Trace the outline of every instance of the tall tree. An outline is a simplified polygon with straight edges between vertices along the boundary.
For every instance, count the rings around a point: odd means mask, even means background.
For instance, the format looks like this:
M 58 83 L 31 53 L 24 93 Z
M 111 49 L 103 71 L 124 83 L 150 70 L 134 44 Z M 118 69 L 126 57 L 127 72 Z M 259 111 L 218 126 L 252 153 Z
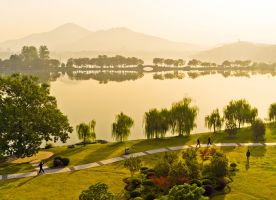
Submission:
M 126 115 L 122 112 L 116 116 L 116 123 L 115 121 L 112 125 L 112 137 L 115 138 L 116 141 L 118 141 L 122 142 L 128 138 L 131 132 L 130 133 L 130 129 L 134 124 L 134 122 L 132 118 Z
M 38 53 L 36 47 L 32 46 L 23 46 L 21 52 L 20 56 L 21 56 L 24 63 L 27 67 L 33 66 L 34 62 L 38 60 Z
M 55 142 L 59 140 L 65 143 L 69 137 L 69 133 L 72 133 L 72 128 L 69 124 L 67 117 L 61 113 L 61 112 L 57 107 L 56 97 L 50 96 L 50 86 L 47 84 L 38 84 L 38 79 L 33 77 L 25 76 L 17 74 L 5 77 L 0 77 L 0 140 L 2 141 L 0 145 L 0 154 L 5 155 L 13 155 L 20 157 L 32 156 L 33 154 L 37 153 L 43 141 L 49 141 L 53 140 Z
M 47 46 L 43 45 L 39 47 L 39 58 L 42 60 L 47 60 L 51 57 L 50 56 L 49 57 L 50 53 Z
M 178 132 L 179 135 L 183 135 L 185 134 L 189 136 L 194 127 L 196 127 L 195 120 L 197 116 L 198 112 L 198 107 L 196 106 L 191 105 L 192 101 L 190 98 L 185 98 L 181 101 L 173 104 L 171 110 L 170 124 L 173 132 Z
M 205 126 L 206 126 L 210 129 L 211 129 L 213 128 L 214 134 L 218 128 L 220 130 L 223 124 L 223 118 L 221 117 L 220 116 L 219 110 L 217 109 L 215 109 L 211 114 L 205 117 Z
M 276 122 L 276 103 L 274 103 L 270 105 L 269 110 L 269 120 L 272 121 Z
M 76 126 L 76 130 L 78 134 L 79 139 L 82 139 L 83 141 L 84 146 L 87 142 L 87 140 L 92 140 L 93 142 L 96 138 L 95 127 L 96 123 L 95 120 L 93 120 L 87 124 L 85 123 L 80 123 L 80 124 Z
M 252 107 L 251 106 L 245 99 L 242 99 L 238 100 L 232 100 L 224 109 L 224 116 L 225 120 L 234 122 L 238 124 L 238 128 L 239 128 L 246 123 L 250 123 L 252 124 L 256 118 L 258 113 L 257 109 Z

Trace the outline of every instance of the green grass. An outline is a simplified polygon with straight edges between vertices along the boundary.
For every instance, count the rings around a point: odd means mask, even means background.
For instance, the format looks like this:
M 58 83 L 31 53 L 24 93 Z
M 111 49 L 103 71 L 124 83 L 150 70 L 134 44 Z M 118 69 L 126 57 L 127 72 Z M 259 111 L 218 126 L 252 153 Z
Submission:
M 0 200 L 22 200 L 26 199 L 30 200 L 51 199 L 59 200 L 63 199 L 68 200 L 73 200 L 77 199 L 82 190 L 97 182 L 103 182 L 109 185 L 110 190 L 114 193 L 121 193 L 124 187 L 122 179 L 130 175 L 128 171 L 123 168 L 123 162 L 119 162 L 113 164 L 74 172 L 46 175 L 36 177 L 19 179 L 0 181 Z M 230 183 L 231 188 L 231 192 L 226 195 L 217 196 L 212 199 L 219 200 L 225 199 L 229 200 L 244 199 L 273 199 L 276 188 L 276 147 L 270 147 L 249 147 L 251 151 L 250 167 L 246 170 L 246 160 L 245 153 L 248 147 L 223 147 L 218 149 L 225 152 L 230 162 L 236 162 L 238 170 L 233 178 L 234 182 Z M 149 155 L 142 158 L 144 166 L 153 166 L 156 161 L 163 155 L 161 154 Z
M 229 137 L 227 133 L 223 132 L 214 133 L 208 133 L 194 134 L 189 137 L 170 137 L 162 139 L 138 140 L 132 140 L 121 143 L 117 142 L 105 144 L 92 144 L 84 146 L 77 146 L 74 148 L 70 149 L 65 146 L 56 147 L 46 150 L 55 154 L 47 159 L 45 161 L 48 166 L 52 166 L 53 160 L 56 156 L 66 157 L 70 159 L 70 163 L 69 166 L 72 166 L 90 163 L 122 155 L 124 151 L 125 147 L 129 147 L 131 153 L 139 152 L 158 148 L 176 146 L 188 144 L 195 144 L 198 137 L 199 139 L 200 137 L 201 143 L 206 143 L 209 136 L 212 138 L 212 142 L 216 143 L 225 142 L 254 142 L 252 137 L 252 133 L 250 128 L 244 128 L 238 131 L 236 137 Z M 1 162 L 0 165 L 1 174 L 13 173 L 18 172 L 25 172 L 32 168 L 26 166 L 22 168 L 15 165 L 9 165 L 9 163 L 5 163 Z M 276 142 L 276 128 L 269 125 L 267 129 L 265 138 L 265 142 Z M 2 168 L 1 166 L 7 166 Z

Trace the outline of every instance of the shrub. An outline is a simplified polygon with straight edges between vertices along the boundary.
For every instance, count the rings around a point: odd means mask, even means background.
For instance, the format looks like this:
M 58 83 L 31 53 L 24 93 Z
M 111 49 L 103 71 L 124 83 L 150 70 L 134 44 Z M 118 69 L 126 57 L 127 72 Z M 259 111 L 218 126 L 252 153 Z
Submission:
M 136 197 L 132 200 L 143 200 L 143 198 L 141 197 Z
M 210 165 L 210 169 L 213 174 L 218 177 L 221 177 L 226 175 L 228 171 L 228 160 L 224 154 L 222 153 L 217 152 L 212 158 L 211 161 Z
M 216 190 L 221 191 L 219 190 L 223 190 L 226 186 L 227 185 L 224 179 L 220 178 L 217 180 L 216 189 Z
M 142 182 L 141 179 L 137 178 L 133 178 L 131 182 L 131 183 L 136 189 L 137 186 L 141 185 Z
M 154 168 L 155 174 L 157 176 L 168 176 L 170 168 L 170 164 L 167 162 L 163 161 L 159 161 L 159 163 L 158 161 Z
M 204 199 L 202 195 L 203 195 L 204 191 L 204 189 L 200 187 L 197 187 L 194 183 L 194 185 L 185 184 L 183 185 L 177 185 L 172 188 L 169 192 L 168 196 L 168 200 L 200 200 Z
M 146 176 L 147 179 L 149 179 L 154 176 L 155 176 L 155 173 L 153 172 L 148 172 Z
M 230 166 L 231 167 L 231 171 L 236 171 L 237 164 L 235 163 L 231 163 Z
M 62 157 L 55 157 L 53 161 L 54 168 L 55 167 L 59 167 L 63 166 L 63 164 L 61 158 Z
M 184 162 L 179 161 L 179 162 L 172 165 L 169 172 L 169 176 L 168 176 L 170 180 L 173 185 L 178 184 L 182 184 L 187 181 L 188 173 L 188 169 Z
M 67 158 L 62 158 L 62 160 L 63 166 L 67 166 L 69 164 L 70 160 Z
M 255 140 L 262 139 L 264 138 L 265 133 L 266 129 L 265 125 L 261 119 L 258 119 L 254 121 L 252 125 L 253 137 L 254 135 Z
M 202 181 L 202 185 L 213 185 L 213 181 L 209 179 L 203 179 Z
M 188 171 L 188 177 L 191 179 L 198 179 L 200 175 L 199 163 L 198 165 L 196 150 L 191 148 L 192 149 L 186 149 L 188 150 L 184 151 L 182 155 L 183 159 L 185 159 L 185 163 L 187 167 Z
M 205 196 L 209 196 L 213 194 L 214 190 L 212 186 L 213 185 L 204 185 L 203 187 L 205 191 L 203 194 Z
M 45 145 L 45 149 L 49 149 L 54 147 L 52 143 L 49 143 Z
M 139 170 L 140 170 L 141 166 L 142 168 L 141 159 L 137 157 L 129 157 L 129 158 L 125 160 L 124 167 L 128 168 L 131 174 L 131 177 L 133 177 L 134 173 Z
M 191 182 L 191 184 L 195 184 L 199 187 L 202 186 L 202 182 L 201 181 L 197 179 L 193 179 Z
M 141 193 L 137 191 L 132 191 L 130 194 L 131 199 L 132 198 L 139 197 L 141 196 Z
M 55 157 L 53 161 L 53 163 L 54 167 L 58 167 L 67 166 L 69 164 L 70 160 L 67 158 Z
M 173 152 L 165 152 L 163 159 L 164 159 L 164 162 L 169 164 L 170 165 L 171 165 L 177 161 L 178 160 L 178 156 L 177 153 Z
M 143 183 L 144 186 L 154 186 L 154 183 L 150 180 L 145 180 Z
M 154 200 L 155 199 L 155 195 L 150 193 L 151 194 L 147 194 L 145 198 L 145 200 Z
M 110 192 L 108 190 L 108 186 L 106 184 L 102 183 L 96 183 L 95 185 L 91 185 L 87 190 L 82 191 L 82 192 L 79 197 L 79 200 L 92 200 L 90 199 L 97 200 L 114 200 L 114 195 Z

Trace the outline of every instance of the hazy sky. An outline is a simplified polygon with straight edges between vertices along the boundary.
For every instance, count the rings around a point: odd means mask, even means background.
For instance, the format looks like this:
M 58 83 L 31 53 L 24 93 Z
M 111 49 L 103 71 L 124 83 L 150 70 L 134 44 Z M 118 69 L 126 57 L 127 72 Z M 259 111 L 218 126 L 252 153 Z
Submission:
M 276 43 L 276 1 L 272 0 L 0 0 L 0 41 L 18 38 L 33 33 L 47 31 L 65 23 L 72 22 L 80 25 L 91 30 L 105 29 L 115 27 L 127 27 L 133 30 L 166 38 L 172 40 L 193 43 L 199 43 L 212 45 L 229 42 L 234 42 L 238 40 L 271 43 Z

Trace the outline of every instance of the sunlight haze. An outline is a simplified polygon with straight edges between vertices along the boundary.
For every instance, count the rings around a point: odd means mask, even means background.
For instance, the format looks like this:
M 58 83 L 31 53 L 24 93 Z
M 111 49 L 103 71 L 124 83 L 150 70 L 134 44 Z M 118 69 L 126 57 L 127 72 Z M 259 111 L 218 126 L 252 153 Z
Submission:
M 1 26 L 0 31 L 0 42 L 26 36 L 30 34 L 49 31 L 65 23 L 74 23 L 93 31 L 118 27 L 126 27 L 134 31 L 165 38 L 174 41 L 208 45 L 212 46 L 224 43 L 235 42 L 239 40 L 260 43 L 265 43 L 276 44 L 276 16 L 275 14 L 276 2 L 271 0 L 258 1 L 256 0 L 246 0 L 242 1 L 236 0 L 196 0 L 192 1 L 184 0 L 115 0 L 80 0 L 76 1 L 70 0 L 49 0 L 45 1 L 41 0 L 1 0 L 0 5 L 0 11 L 1 15 L 0 22 Z

